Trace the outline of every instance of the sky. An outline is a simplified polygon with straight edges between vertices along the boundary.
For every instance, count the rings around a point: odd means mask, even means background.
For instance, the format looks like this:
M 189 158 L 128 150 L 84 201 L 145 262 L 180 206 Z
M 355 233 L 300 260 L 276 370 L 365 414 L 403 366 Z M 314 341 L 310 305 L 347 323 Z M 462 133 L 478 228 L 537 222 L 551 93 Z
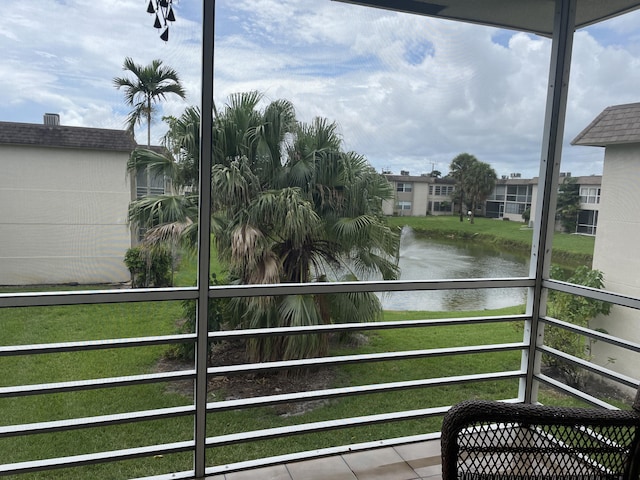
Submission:
M 520 172 L 524 178 L 538 176 L 551 41 L 536 35 L 385 11 L 326 0 L 217 0 L 216 5 L 214 98 L 221 107 L 231 93 L 258 90 L 267 102 L 282 98 L 293 101 L 299 121 L 308 122 L 319 115 L 337 123 L 345 148 L 363 154 L 378 171 L 428 173 L 435 169 L 446 175 L 452 158 L 464 151 L 491 165 L 499 176 Z M 187 99 L 169 98 L 158 107 L 151 140 L 157 144 L 166 130 L 162 115 L 180 115 L 188 105 L 199 105 L 201 65 L 201 0 L 174 0 L 177 20 L 171 25 L 169 42 L 162 42 L 146 9 L 147 0 L 47 0 L 2 0 L 4 18 L 0 32 L 0 121 L 42 123 L 43 113 L 59 113 L 63 125 L 123 129 L 129 109 L 112 79 L 126 74 L 121 67 L 126 56 L 143 66 L 158 58 L 177 71 L 187 92 Z M 561 170 L 576 175 L 602 174 L 603 148 L 570 146 L 569 142 L 607 106 L 640 101 L 640 10 L 576 32 L 575 38 Z M 136 129 L 136 140 L 146 143 L 146 125 Z

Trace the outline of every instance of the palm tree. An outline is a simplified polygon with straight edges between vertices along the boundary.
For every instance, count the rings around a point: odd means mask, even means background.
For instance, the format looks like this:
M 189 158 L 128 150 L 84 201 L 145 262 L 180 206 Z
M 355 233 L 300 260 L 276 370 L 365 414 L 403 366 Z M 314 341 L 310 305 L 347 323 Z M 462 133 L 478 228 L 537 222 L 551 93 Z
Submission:
M 180 82 L 178 74 L 174 69 L 164 66 L 162 61 L 157 59 L 146 66 L 136 64 L 130 57 L 126 57 L 122 69 L 133 74 L 133 78 L 123 77 L 117 77 L 112 80 L 117 89 L 125 88 L 125 102 L 133 108 L 128 117 L 127 122 L 128 129 L 132 132 L 135 126 L 145 120 L 147 124 L 147 146 L 151 145 L 150 133 L 153 114 L 155 110 L 153 106 L 161 100 L 165 100 L 168 94 L 174 94 L 184 99 L 186 94 Z
M 478 205 L 483 204 L 487 197 L 494 189 L 497 178 L 496 172 L 489 164 L 479 161 L 471 165 L 467 178 L 466 187 L 467 197 L 471 203 L 471 211 L 470 222 L 474 223 L 475 212 Z
M 215 109 L 214 136 L 212 228 L 220 260 L 227 268 L 229 281 L 241 284 L 265 284 L 287 282 L 321 282 L 333 280 L 353 280 L 373 275 L 387 279 L 396 278 L 399 234 L 385 225 L 381 210 L 382 200 L 392 198 L 391 185 L 369 165 L 364 157 L 353 152 L 343 152 L 336 125 L 323 119 L 316 119 L 309 125 L 296 122 L 293 105 L 288 101 L 278 100 L 259 110 L 263 98 L 257 91 L 233 95 L 222 110 Z M 374 294 L 322 295 L 287 295 L 276 297 L 237 298 L 230 302 L 230 327 L 259 328 L 322 324 L 377 319 L 381 313 L 380 302 Z M 287 337 L 254 339 L 247 347 L 251 360 L 262 361 L 313 356 L 327 348 L 326 337 L 319 335 L 297 335 Z M 153 213 L 150 205 L 139 204 L 131 211 L 140 218 L 160 220 L 160 212 L 169 211 L 157 204 Z
M 469 180 L 470 173 L 473 165 L 478 162 L 476 157 L 467 153 L 461 153 L 453 159 L 450 165 L 450 171 L 449 175 L 456 180 L 456 190 L 460 206 L 460 222 L 463 222 L 464 206 L 470 207 L 470 202 L 468 198 L 467 188 Z

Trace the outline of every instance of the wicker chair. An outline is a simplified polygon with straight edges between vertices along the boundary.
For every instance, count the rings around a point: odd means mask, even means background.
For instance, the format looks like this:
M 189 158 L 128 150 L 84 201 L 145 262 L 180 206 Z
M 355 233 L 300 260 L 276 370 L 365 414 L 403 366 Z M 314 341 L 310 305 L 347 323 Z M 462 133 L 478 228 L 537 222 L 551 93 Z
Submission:
M 638 480 L 640 476 L 640 392 L 639 388 L 632 410 L 616 411 L 590 408 L 564 408 L 482 401 L 466 401 L 452 407 L 444 418 L 441 435 L 443 480 L 552 480 L 566 479 L 575 480 Z

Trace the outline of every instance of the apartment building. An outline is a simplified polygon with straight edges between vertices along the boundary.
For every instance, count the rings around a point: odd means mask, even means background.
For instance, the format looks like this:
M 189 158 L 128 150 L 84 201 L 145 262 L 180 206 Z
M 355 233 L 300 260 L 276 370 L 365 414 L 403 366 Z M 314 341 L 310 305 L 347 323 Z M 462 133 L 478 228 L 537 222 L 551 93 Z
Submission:
M 385 202 L 382 209 L 386 215 L 409 216 L 442 215 L 452 214 L 457 210 L 453 200 L 453 193 L 455 189 L 455 181 L 450 178 L 434 178 L 427 174 L 413 176 L 403 170 L 400 175 L 385 174 L 386 178 L 393 184 L 394 198 L 392 202 Z M 528 209 L 531 213 L 530 223 L 535 222 L 535 214 L 532 206 L 536 202 L 538 178 L 524 178 L 518 173 L 512 173 L 497 180 L 493 191 L 475 213 L 477 216 L 523 222 L 523 213 Z M 570 178 L 579 185 L 580 199 L 580 208 L 577 219 L 575 234 L 596 235 L 601 192 L 602 176 L 597 175 L 572 177 L 570 172 L 561 173 L 561 182 Z
M 448 178 L 436 178 L 429 174 L 411 175 L 409 171 L 401 171 L 400 176 L 389 173 L 384 173 L 385 177 L 393 186 L 394 196 L 393 200 L 383 202 L 383 211 L 385 215 L 404 216 L 445 215 L 453 213 L 454 209 L 452 198 L 455 187 L 455 180 Z

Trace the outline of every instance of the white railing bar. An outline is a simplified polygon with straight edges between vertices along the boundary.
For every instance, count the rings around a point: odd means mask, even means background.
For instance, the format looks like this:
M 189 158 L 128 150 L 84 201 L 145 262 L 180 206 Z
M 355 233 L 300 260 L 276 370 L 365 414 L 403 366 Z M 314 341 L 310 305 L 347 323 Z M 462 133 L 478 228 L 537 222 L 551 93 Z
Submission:
M 257 285 L 229 285 L 209 287 L 209 298 L 231 298 L 253 296 L 267 296 L 291 294 L 316 294 L 339 293 L 368 292 L 418 291 L 462 289 L 497 288 L 516 288 L 533 286 L 534 280 L 526 277 L 516 277 L 512 278 L 488 278 L 464 279 L 418 280 L 368 281 L 346 282 L 328 282 L 296 283 Z
M 569 386 L 550 377 L 543 374 L 535 376 L 536 380 L 582 401 L 594 406 L 610 410 L 618 410 L 618 408 L 597 398 L 585 393 L 582 391 Z
M 494 323 L 530 320 L 532 318 L 525 314 L 513 315 L 476 317 L 463 317 L 436 319 L 430 319 L 352 323 L 334 324 L 293 327 L 280 327 L 234 330 L 217 331 L 209 333 L 209 338 L 213 340 L 256 337 L 291 334 L 332 333 L 346 331 L 359 331 L 430 327 L 477 324 L 482 323 Z
M 208 403 L 207 408 L 208 413 L 248 408 L 271 406 L 284 403 L 334 398 L 376 393 L 384 393 L 393 391 L 468 383 L 495 380 L 503 380 L 521 378 L 526 374 L 521 371 L 506 371 L 486 374 L 474 374 L 468 375 L 395 382 L 357 386 L 353 386 L 322 390 L 309 391 L 230 400 Z
M 23 462 L 0 465 L 0 476 L 4 475 L 39 471 L 57 468 L 66 468 L 82 466 L 101 463 L 107 463 L 144 457 L 177 453 L 189 451 L 193 450 L 194 446 L 193 440 L 173 443 L 141 447 L 112 451 L 107 451 L 73 456 L 52 458 Z
M 563 360 L 595 373 L 633 388 L 636 389 L 640 386 L 640 381 L 631 377 L 627 376 L 585 360 L 581 359 L 545 345 L 543 345 L 537 349 L 542 352 Z
M 143 477 L 139 477 L 135 479 L 130 480 L 172 480 L 189 479 L 191 480 L 195 478 L 195 470 L 190 470 L 188 471 L 174 472 L 170 473 L 151 476 Z
M 556 291 L 567 293 L 588 298 L 607 302 L 635 309 L 640 309 L 640 299 L 635 297 L 630 296 L 599 289 L 573 284 L 556 280 L 547 279 L 543 281 L 543 287 Z
M 295 327 L 282 327 L 240 330 L 209 332 L 209 338 L 213 340 L 270 336 L 289 334 L 332 333 L 343 331 L 357 330 L 361 331 L 429 327 L 522 321 L 529 319 L 528 315 L 515 315 L 484 317 L 435 319 L 341 324 Z M 195 334 L 174 334 L 157 336 L 124 338 L 70 342 L 5 346 L 0 346 L 0 357 L 9 356 L 96 350 L 104 349 L 186 343 L 194 343 L 196 338 Z M 629 343 L 620 342 L 621 346 L 629 344 L 631 349 L 640 350 L 640 345 Z M 551 319 L 549 323 L 556 323 Z M 597 334 L 599 338 L 604 334 Z
M 45 384 L 35 384 L 4 387 L 0 387 L 0 398 L 67 392 L 93 389 L 118 387 L 161 382 L 183 380 L 192 380 L 195 376 L 195 370 L 186 370 L 184 371 L 177 371 L 119 377 L 112 377 L 96 379 L 71 381 Z
M 193 287 L 167 287 L 163 288 L 129 289 L 60 291 L 0 293 L 0 308 L 13 307 L 54 306 L 66 305 L 149 302 L 197 299 L 197 289 Z
M 278 427 L 223 435 L 207 438 L 207 447 L 217 447 L 255 441 L 295 435 L 305 434 L 377 424 L 426 418 L 445 414 L 451 406 L 444 406 L 406 411 L 386 413 L 324 421 Z
M 190 415 L 195 411 L 194 405 L 187 405 L 185 406 L 173 407 L 146 411 L 130 412 L 91 417 L 77 418 L 27 424 L 19 424 L 0 427 L 0 438 L 5 437 L 62 431 L 84 428 L 91 428 L 99 426 L 106 426 L 127 423 L 164 419 Z
M 476 346 L 451 347 L 434 349 L 392 352 L 312 358 L 286 361 L 280 361 L 212 367 L 208 368 L 208 374 L 213 376 L 218 375 L 228 375 L 271 371 L 295 368 L 305 368 L 318 366 L 335 365 L 392 360 L 400 360 L 466 354 L 484 353 L 519 350 L 526 348 L 526 344 L 522 342 L 517 343 L 495 344 Z
M 514 277 L 512 278 L 489 278 L 467 279 L 373 281 L 295 283 L 260 285 L 232 285 L 210 286 L 208 295 L 212 298 L 226 298 L 291 294 L 312 294 L 366 292 L 434 290 L 493 288 L 512 288 L 529 287 L 533 285 L 533 279 L 525 277 Z M 194 287 L 167 287 L 165 288 L 124 289 L 77 291 L 60 291 L 0 293 L 0 308 L 13 307 L 46 306 L 88 304 L 167 301 L 176 300 L 197 300 L 198 290 Z
M 541 317 L 540 320 L 545 323 L 551 325 L 589 337 L 629 350 L 640 353 L 640 344 L 625 340 L 617 337 L 584 327 L 576 325 L 550 317 Z
M 0 357 L 6 356 L 29 355 L 35 354 L 58 353 L 76 351 L 88 351 L 106 349 L 130 347 L 150 346 L 185 343 L 191 343 L 195 342 L 195 334 L 177 334 L 173 335 L 124 338 L 56 343 L 25 345 L 4 346 L 0 347 Z

